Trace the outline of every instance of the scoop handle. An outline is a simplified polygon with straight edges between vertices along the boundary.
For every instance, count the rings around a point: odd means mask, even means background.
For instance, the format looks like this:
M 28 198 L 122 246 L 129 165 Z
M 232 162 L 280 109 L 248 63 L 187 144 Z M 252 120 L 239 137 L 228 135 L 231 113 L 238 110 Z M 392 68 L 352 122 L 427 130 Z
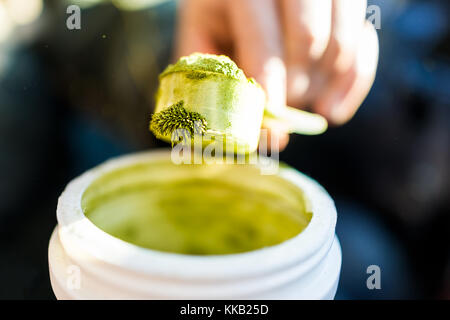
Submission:
M 289 133 L 294 133 L 306 135 L 317 135 L 322 133 L 326 131 L 328 127 L 327 120 L 322 116 L 318 114 L 309 112 L 291 107 L 287 106 L 280 109 L 276 110 L 276 112 L 270 111 L 266 108 L 264 112 L 264 122 L 269 123 L 274 121 L 279 123 L 287 129 Z

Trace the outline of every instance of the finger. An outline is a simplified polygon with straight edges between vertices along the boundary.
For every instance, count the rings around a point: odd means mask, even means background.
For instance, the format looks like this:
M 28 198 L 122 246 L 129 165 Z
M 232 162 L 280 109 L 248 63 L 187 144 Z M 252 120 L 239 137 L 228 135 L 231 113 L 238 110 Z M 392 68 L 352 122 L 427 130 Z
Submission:
M 285 149 L 289 141 L 289 134 L 288 134 L 283 130 L 278 130 L 271 128 L 268 133 L 269 134 L 268 143 L 268 148 L 271 152 L 272 153 L 281 151 Z
M 287 97 L 289 105 L 298 106 L 301 102 L 310 85 L 310 80 L 309 73 L 311 65 L 322 57 L 328 44 L 331 30 L 331 14 L 332 4 L 331 0 L 322 0 L 318 1 L 304 0 L 282 0 L 280 13 L 283 26 L 285 54 L 285 59 L 288 71 L 287 78 Z
M 347 0 L 333 0 L 332 11 L 332 24 L 330 40 L 327 48 L 321 61 L 321 69 L 330 74 L 337 73 L 344 73 L 352 66 L 355 56 L 357 45 L 356 41 L 359 39 L 364 26 L 367 4 L 366 0 L 349 1 Z
M 378 59 L 378 39 L 376 31 L 371 23 L 366 22 L 361 33 L 360 40 L 357 46 L 355 59 L 353 65 L 346 73 L 339 77 L 335 77 L 323 94 L 317 101 L 315 106 L 315 110 L 325 116 L 334 124 L 341 124 L 349 120 L 357 110 L 369 92 L 375 78 Z
M 261 130 L 260 141 L 260 147 L 266 148 L 272 152 L 276 152 L 281 151 L 285 149 L 289 141 L 289 135 L 286 131 L 283 123 L 267 118 L 265 118 L 263 122 L 263 126 Z
M 179 1 L 179 6 L 177 12 L 178 16 L 177 23 L 175 41 L 175 58 L 188 55 L 197 52 L 216 54 L 220 54 L 216 39 L 216 34 L 220 28 L 219 23 L 222 20 L 217 18 L 219 8 L 216 1 L 211 2 L 194 0 Z
M 275 0 L 235 0 L 227 2 L 228 4 L 231 31 L 235 46 L 234 50 L 236 59 L 239 66 L 243 68 L 247 76 L 253 77 L 262 85 L 266 92 L 267 96 L 267 107 L 275 111 L 286 104 L 286 70 L 284 65 L 280 29 Z

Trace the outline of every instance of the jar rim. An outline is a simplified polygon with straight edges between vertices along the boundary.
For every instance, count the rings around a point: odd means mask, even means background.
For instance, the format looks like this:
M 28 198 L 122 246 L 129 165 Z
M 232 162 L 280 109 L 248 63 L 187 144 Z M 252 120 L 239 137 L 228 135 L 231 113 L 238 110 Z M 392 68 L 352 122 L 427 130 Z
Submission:
M 326 246 L 330 246 L 333 239 L 337 215 L 333 200 L 321 185 L 309 177 L 290 167 L 280 167 L 277 175 L 297 186 L 306 198 L 313 213 L 309 224 L 297 235 L 279 244 L 245 252 L 220 255 L 193 255 L 165 252 L 146 248 L 124 241 L 109 234 L 99 228 L 85 216 L 81 205 L 83 193 L 90 184 L 102 175 L 113 170 L 141 163 L 148 163 L 155 162 L 170 158 L 170 151 L 165 149 L 140 152 L 111 159 L 86 172 L 69 183 L 59 198 L 57 209 L 57 218 L 59 225 L 59 237 L 62 245 L 69 256 L 84 256 L 88 255 L 109 264 L 137 272 L 154 276 L 177 278 L 189 280 L 196 279 L 235 279 L 241 277 L 253 277 L 298 264 L 306 260 L 320 251 L 327 251 Z M 268 158 L 263 161 L 275 161 Z

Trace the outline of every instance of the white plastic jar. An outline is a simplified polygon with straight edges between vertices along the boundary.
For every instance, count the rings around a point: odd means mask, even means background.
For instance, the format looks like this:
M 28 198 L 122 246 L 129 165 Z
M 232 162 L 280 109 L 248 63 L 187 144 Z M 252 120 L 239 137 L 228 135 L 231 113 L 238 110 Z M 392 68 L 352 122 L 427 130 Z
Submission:
M 307 199 L 312 218 L 306 228 L 296 236 L 279 244 L 243 253 L 219 255 L 192 255 L 163 252 L 140 247 L 116 238 L 97 227 L 85 216 L 82 207 L 82 195 L 95 180 L 109 172 L 138 164 L 151 165 L 165 159 L 170 159 L 170 151 L 152 151 L 117 158 L 109 161 L 85 173 L 69 183 L 59 200 L 57 210 L 58 225 L 54 231 L 49 243 L 49 267 L 52 287 L 57 299 L 333 299 L 337 288 L 341 264 L 341 252 L 339 243 L 335 235 L 336 210 L 332 199 L 318 183 L 294 169 L 282 166 L 278 172 L 278 176 L 296 186 L 300 194 Z

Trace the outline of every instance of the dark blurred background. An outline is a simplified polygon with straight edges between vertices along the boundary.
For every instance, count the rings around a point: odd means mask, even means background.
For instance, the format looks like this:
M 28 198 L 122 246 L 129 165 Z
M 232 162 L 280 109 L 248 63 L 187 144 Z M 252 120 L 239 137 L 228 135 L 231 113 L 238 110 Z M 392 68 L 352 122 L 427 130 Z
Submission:
M 57 197 L 73 177 L 113 156 L 140 150 L 168 145 L 155 140 L 147 128 L 158 75 L 170 60 L 175 19 L 175 2 L 159 0 L 82 0 L 0 0 L 0 299 L 54 299 L 48 276 L 47 255 L 48 240 L 55 225 Z M 343 249 L 342 273 L 337 299 L 371 299 L 450 298 L 450 55 L 448 18 L 450 14 L 449 1 L 378 0 L 368 2 L 381 7 L 380 58 L 376 81 L 368 97 L 353 120 L 320 136 L 292 136 L 290 144 L 280 156 L 282 160 L 318 180 L 335 199 L 338 212 L 337 232 Z M 82 5 L 82 29 L 70 31 L 66 27 L 66 9 L 69 4 Z M 381 290 L 367 290 L 367 267 L 373 264 L 381 267 Z

